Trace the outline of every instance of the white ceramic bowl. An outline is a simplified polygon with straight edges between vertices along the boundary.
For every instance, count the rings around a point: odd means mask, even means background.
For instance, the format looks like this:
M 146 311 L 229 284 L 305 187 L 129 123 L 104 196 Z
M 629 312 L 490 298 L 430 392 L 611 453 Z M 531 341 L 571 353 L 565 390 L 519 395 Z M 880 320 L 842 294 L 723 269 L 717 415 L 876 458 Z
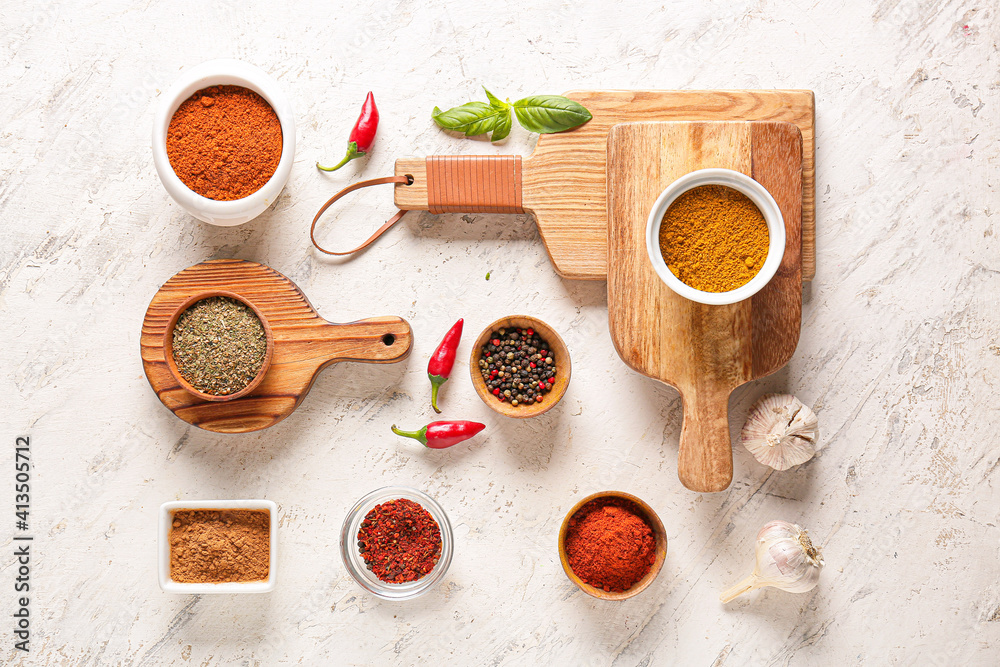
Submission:
M 429 591 L 439 584 L 449 569 L 453 553 L 453 535 L 451 525 L 442 507 L 428 495 L 416 489 L 403 486 L 395 486 L 378 489 L 368 494 L 355 503 L 345 519 L 341 533 L 341 554 L 349 574 L 360 586 L 381 599 L 399 601 L 415 598 Z M 378 505 L 391 500 L 402 498 L 410 500 L 422 506 L 438 524 L 441 533 L 442 549 L 440 557 L 432 570 L 426 575 L 415 581 L 398 584 L 384 582 L 368 569 L 358 547 L 358 533 L 362 522 L 367 514 Z
M 158 533 L 159 537 L 158 576 L 161 589 L 168 593 L 193 594 L 260 593 L 270 592 L 274 589 L 276 580 L 277 507 L 274 502 L 266 500 L 208 500 L 206 501 L 174 501 L 165 503 L 160 507 Z M 177 510 L 268 510 L 270 522 L 269 541 L 269 573 L 267 581 L 214 583 L 182 583 L 172 580 L 170 576 L 170 545 L 169 536 L 173 520 L 173 513 Z
M 206 62 L 186 70 L 161 97 L 154 119 L 152 141 L 154 164 L 160 179 L 170 196 L 192 215 L 202 221 L 221 226 L 230 226 L 242 224 L 258 216 L 275 201 L 288 180 L 293 162 L 295 143 L 295 123 L 291 106 L 275 80 L 257 67 L 238 60 L 221 59 Z M 175 174 L 168 160 L 166 149 L 166 133 L 173 115 L 182 103 L 198 90 L 215 85 L 235 85 L 247 88 L 261 95 L 273 108 L 281 124 L 283 146 L 279 164 L 274 174 L 261 189 L 242 199 L 227 201 L 216 201 L 200 195 L 189 189 Z
M 696 302 L 709 305 L 722 305 L 736 303 L 751 297 L 759 291 L 773 278 L 782 261 L 786 240 L 784 221 L 780 209 L 768 191 L 756 181 L 742 173 L 730 169 L 712 168 L 699 170 L 689 173 L 670 184 L 655 201 L 647 221 L 646 236 L 647 253 L 657 274 L 670 289 L 681 296 Z M 730 187 L 747 196 L 761 212 L 766 222 L 769 234 L 769 246 L 765 261 L 758 273 L 742 287 L 726 292 L 708 292 L 696 289 L 684 283 L 672 273 L 664 261 L 659 244 L 660 227 L 664 216 L 670 205 L 682 194 L 690 189 L 706 185 L 721 185 Z

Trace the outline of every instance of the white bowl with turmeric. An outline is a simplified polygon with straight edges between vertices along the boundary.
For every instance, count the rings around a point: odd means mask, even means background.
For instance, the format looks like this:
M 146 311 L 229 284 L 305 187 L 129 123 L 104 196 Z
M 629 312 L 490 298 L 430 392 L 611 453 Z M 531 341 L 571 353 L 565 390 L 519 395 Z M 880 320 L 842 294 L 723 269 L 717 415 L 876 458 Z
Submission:
M 647 220 L 646 237 L 647 253 L 656 273 L 671 290 L 689 300 L 708 305 L 728 305 L 748 299 L 766 286 L 776 273 L 783 259 L 786 240 L 784 220 L 777 203 L 762 185 L 745 174 L 727 169 L 713 168 L 691 172 L 671 183 L 655 201 Z
M 160 588 L 165 592 L 186 594 L 257 593 L 269 592 L 275 588 L 277 507 L 274 502 L 266 500 L 210 500 L 206 501 L 177 501 L 164 503 L 160 508 L 159 523 L 159 553 L 158 572 Z

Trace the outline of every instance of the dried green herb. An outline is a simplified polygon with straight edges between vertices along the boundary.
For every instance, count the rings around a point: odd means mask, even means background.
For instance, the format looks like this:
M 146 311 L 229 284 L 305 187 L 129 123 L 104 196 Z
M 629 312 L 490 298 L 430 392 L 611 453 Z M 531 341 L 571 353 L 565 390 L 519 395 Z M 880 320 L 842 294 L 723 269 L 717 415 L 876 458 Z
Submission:
M 240 391 L 250 383 L 261 369 L 266 353 L 266 335 L 262 324 L 252 309 L 240 301 L 227 297 L 208 297 L 193 304 L 181 314 L 174 328 L 172 340 L 174 361 L 182 377 L 200 392 L 215 395 L 228 395 Z

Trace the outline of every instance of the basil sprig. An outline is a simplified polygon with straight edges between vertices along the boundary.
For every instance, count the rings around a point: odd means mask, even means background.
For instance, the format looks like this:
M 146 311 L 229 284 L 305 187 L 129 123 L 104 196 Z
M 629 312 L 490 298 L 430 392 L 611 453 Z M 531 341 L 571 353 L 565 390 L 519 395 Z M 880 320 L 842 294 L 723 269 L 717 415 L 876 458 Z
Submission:
M 521 125 L 529 131 L 540 133 L 556 133 L 576 127 L 590 120 L 593 116 L 584 106 L 566 97 L 550 95 L 538 95 L 526 97 L 513 103 L 501 100 L 484 88 L 488 102 L 471 102 L 443 111 L 435 107 L 431 116 L 436 124 L 445 129 L 463 132 L 467 137 L 492 132 L 491 141 L 500 141 L 509 135 L 513 123 L 511 111 Z

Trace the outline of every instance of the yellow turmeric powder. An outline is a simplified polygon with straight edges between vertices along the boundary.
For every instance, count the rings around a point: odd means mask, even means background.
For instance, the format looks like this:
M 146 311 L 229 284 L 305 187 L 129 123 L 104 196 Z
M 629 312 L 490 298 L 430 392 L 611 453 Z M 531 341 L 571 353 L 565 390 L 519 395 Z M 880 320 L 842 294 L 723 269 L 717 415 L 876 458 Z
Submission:
M 687 285 L 704 292 L 725 292 L 733 290 L 749 282 L 761 269 L 768 251 L 769 235 L 764 217 L 754 203 L 745 195 L 730 187 L 719 185 L 705 185 L 687 191 L 672 203 L 665 214 L 660 228 L 659 243 L 664 260 L 671 272 Z

